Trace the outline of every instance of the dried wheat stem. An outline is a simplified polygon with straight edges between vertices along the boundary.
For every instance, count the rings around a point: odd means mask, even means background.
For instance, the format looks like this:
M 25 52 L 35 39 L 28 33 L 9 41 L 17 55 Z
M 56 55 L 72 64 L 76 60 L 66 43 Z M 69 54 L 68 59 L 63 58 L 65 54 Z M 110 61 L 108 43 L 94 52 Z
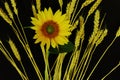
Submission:
M 73 24 L 74 22 L 73 23 L 74 19 L 72 18 L 74 18 L 76 14 L 75 14 L 78 7 L 77 7 L 79 3 L 80 0 L 76 0 L 76 3 L 72 14 L 71 21 L 70 23 Z M 81 9 L 80 10 L 81 12 Z
M 62 68 L 62 64 L 65 57 L 67 53 L 61 53 L 63 54 L 59 54 L 57 58 L 57 62 L 54 70 L 53 80 L 61 80 Z
M 89 56 L 89 58 L 84 72 L 82 76 L 81 80 L 83 80 L 84 77 L 87 71 L 89 66 L 94 52 L 96 48 L 96 46 L 95 46 Z
M 0 41 L 0 49 L 4 55 L 7 59 L 17 71 L 23 80 L 27 80 L 27 79 L 18 67 L 12 57 L 9 52 L 2 43 L 2 41 Z
M 106 49 L 102 55 L 99 59 L 96 64 L 87 78 L 87 80 L 89 80 L 91 76 L 100 62 L 108 50 L 112 45 L 115 41 L 116 40 L 116 36 Z
M 16 58 L 20 63 L 22 67 L 24 72 L 27 79 L 28 80 L 29 80 L 29 79 L 26 72 L 21 60 L 21 58 L 18 50 L 14 43 L 10 38 L 8 42 L 10 46 L 10 47 L 14 54 Z
M 76 21 L 73 25 L 73 26 L 70 27 L 71 32 L 72 31 L 77 28 L 77 26 L 79 22 L 77 19 Z
M 42 80 L 43 80 L 43 78 L 39 69 L 35 61 L 30 48 L 28 44 L 26 45 L 25 46 L 27 47 L 24 48 L 28 56 L 28 57 L 30 60 L 36 72 L 39 79 Z M 23 46 L 23 47 L 24 47 L 24 46 Z
M 107 73 L 101 80 L 103 80 L 108 76 L 115 70 L 120 66 L 120 63 L 119 63 L 111 70 L 109 70 L 111 71 Z
M 69 5 L 67 7 L 68 10 L 65 11 L 69 11 L 67 13 L 69 14 L 67 15 L 69 18 L 70 19 L 72 13 L 73 13 L 76 2 L 76 0 L 72 0 L 69 4 L 68 2 Z
M 48 58 L 48 53 L 44 52 L 46 51 L 42 43 L 40 46 L 41 47 L 44 60 L 45 64 L 45 80 L 51 79 L 50 70 Z M 46 56 L 46 54 L 47 54 L 47 55 Z
M 94 36 L 92 42 L 92 44 L 95 44 L 98 39 L 103 35 L 104 31 L 105 30 L 99 30 L 97 34 L 95 35 Z

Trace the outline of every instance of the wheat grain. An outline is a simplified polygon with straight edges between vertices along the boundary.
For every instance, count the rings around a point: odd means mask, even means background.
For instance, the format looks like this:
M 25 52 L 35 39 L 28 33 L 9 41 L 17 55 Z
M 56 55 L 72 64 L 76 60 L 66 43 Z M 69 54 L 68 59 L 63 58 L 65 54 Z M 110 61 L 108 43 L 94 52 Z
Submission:
M 81 15 L 79 19 L 80 19 L 80 32 L 79 30 L 80 33 L 79 34 L 81 39 L 84 39 L 84 26 L 85 28 L 84 23 L 84 19 Z
M 98 30 L 99 24 L 100 15 L 100 11 L 98 10 L 96 10 L 94 18 L 94 33 L 96 34 Z
M 71 15 L 73 12 L 76 2 L 76 0 L 73 0 L 69 3 L 68 4 L 67 9 L 68 13 L 67 11 L 69 19 L 70 19 Z
M 119 37 L 120 35 L 120 26 L 116 34 L 116 37 Z
M 98 29 L 99 25 L 100 13 L 100 11 L 98 10 L 96 10 L 94 18 L 94 23 L 93 32 L 89 40 L 89 42 L 90 44 L 98 32 L 99 28 Z
M 103 33 L 96 43 L 96 47 L 97 46 L 102 42 L 104 38 L 107 34 L 108 30 L 106 28 Z
M 32 3 L 32 10 L 34 17 L 38 18 L 37 17 L 37 12 L 34 5 Z
M 12 22 L 5 12 L 0 8 L 0 15 L 8 24 L 12 25 Z
M 96 0 L 87 0 L 82 4 L 81 9 L 87 6 L 93 2 L 94 1 Z
M 78 31 L 75 39 L 75 47 L 77 48 L 80 44 L 80 40 L 81 34 L 80 36 L 80 31 Z
M 63 0 L 58 0 L 59 4 L 61 8 L 62 11 Z
M 84 19 L 83 16 L 80 16 L 79 20 L 80 18 L 80 29 L 84 23 Z
M 13 14 L 8 3 L 6 2 L 3 4 L 5 5 L 5 9 L 6 9 L 10 18 L 13 19 Z
M 15 56 L 18 61 L 21 61 L 21 58 L 18 50 L 15 45 L 11 39 L 10 38 L 8 42 L 10 46 L 10 47 L 13 52 Z
M 70 1 L 67 5 L 66 10 L 66 18 L 69 19 L 70 19 L 69 12 L 69 10 L 71 2 Z
M 14 13 L 17 15 L 18 15 L 18 11 L 16 7 L 16 3 L 15 0 L 10 0 L 13 8 L 14 9 Z
M 80 17 L 80 30 L 77 32 L 75 40 L 75 47 L 77 48 L 80 44 L 80 39 L 83 39 L 84 37 L 84 19 L 81 15 Z
M 93 5 L 88 12 L 88 16 L 89 16 L 95 11 L 102 1 L 103 0 L 97 0 Z
M 38 11 L 39 12 L 40 12 L 41 6 L 41 0 L 36 0 L 36 7 Z
M 75 76 L 73 75 L 76 69 L 76 66 L 78 62 L 80 54 L 80 50 L 76 50 L 78 51 L 73 52 L 73 56 L 70 64 L 69 70 L 67 75 L 67 79 L 69 80 L 73 80 L 71 79 Z
M 99 30 L 96 35 L 93 36 L 93 42 L 92 40 L 93 44 L 95 44 L 97 40 L 101 37 L 104 32 L 104 30 Z
M 73 26 L 70 27 L 71 32 L 72 31 L 77 28 L 77 26 L 79 22 L 77 19 L 76 21 L 73 25 Z

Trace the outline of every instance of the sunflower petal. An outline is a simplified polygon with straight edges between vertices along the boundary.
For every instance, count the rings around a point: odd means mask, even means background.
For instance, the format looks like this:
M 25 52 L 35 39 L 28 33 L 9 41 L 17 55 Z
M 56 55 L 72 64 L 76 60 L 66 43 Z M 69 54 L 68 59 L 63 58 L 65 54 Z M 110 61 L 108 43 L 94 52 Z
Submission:
M 51 39 L 51 44 L 54 49 L 57 45 L 54 39 Z
M 67 40 L 63 37 L 59 36 L 55 38 L 55 40 L 58 44 L 63 45 L 68 42 L 66 42 Z
M 46 42 L 46 50 L 48 51 L 50 47 L 50 39 L 46 39 L 45 44 Z
M 33 42 L 36 44 L 40 42 L 41 41 L 39 37 L 38 39 L 35 40 L 37 41 Z

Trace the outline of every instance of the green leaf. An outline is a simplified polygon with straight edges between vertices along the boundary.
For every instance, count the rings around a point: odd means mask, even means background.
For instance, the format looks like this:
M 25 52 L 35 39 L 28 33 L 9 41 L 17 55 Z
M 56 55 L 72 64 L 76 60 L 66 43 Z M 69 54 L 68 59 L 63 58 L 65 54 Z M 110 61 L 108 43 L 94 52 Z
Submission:
M 59 52 L 57 48 L 54 48 L 50 47 L 49 52 L 49 54 L 58 54 Z
M 73 51 L 75 47 L 73 43 L 72 42 L 68 42 L 68 44 L 63 45 L 59 45 L 58 48 L 54 48 L 50 47 L 49 52 L 49 54 L 57 54 L 67 52 L 68 53 Z

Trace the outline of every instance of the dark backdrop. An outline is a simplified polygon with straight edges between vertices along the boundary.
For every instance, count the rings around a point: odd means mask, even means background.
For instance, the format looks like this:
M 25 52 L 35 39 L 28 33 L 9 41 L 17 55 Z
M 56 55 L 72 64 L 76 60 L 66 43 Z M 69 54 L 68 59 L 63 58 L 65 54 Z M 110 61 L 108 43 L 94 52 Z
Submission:
M 88 74 L 89 74 L 91 70 L 103 52 L 111 42 L 115 35 L 116 31 L 118 28 L 120 24 L 120 1 L 118 0 L 103 0 L 99 8 L 101 10 L 102 14 L 101 16 L 103 16 L 105 12 L 106 13 L 106 17 L 104 21 L 103 27 L 105 27 L 109 29 L 108 35 L 105 39 L 97 48 L 94 55 L 89 69 L 87 73 Z M 93 74 L 93 75 L 91 78 L 91 80 L 99 80 L 109 71 L 116 65 L 117 65 L 120 59 L 120 38 L 117 38 L 115 42 L 107 52 L 106 54 L 97 68 Z M 6 42 L 10 36 L 16 43 L 16 44 L 20 50 L 20 51 L 22 58 L 23 63 L 30 78 L 30 80 L 37 80 L 35 73 L 27 57 L 25 56 L 27 56 L 23 50 L 22 52 L 21 45 L 16 41 L 17 39 L 13 33 L 12 34 L 10 26 L 5 22 L 5 21 L 0 18 L 0 38 L 3 42 L 7 43 Z M 0 80 L 21 80 L 18 73 L 16 71 L 12 66 L 7 60 L 1 52 L 0 53 Z M 17 5 L 19 12 L 19 16 L 23 26 L 27 26 L 31 25 L 30 21 L 31 21 L 30 17 L 34 15 L 32 15 L 31 6 L 32 0 L 15 0 L 17 1 Z M 34 31 L 29 29 L 25 29 L 26 34 L 31 47 L 31 49 L 35 58 L 36 61 L 39 66 L 39 67 L 43 74 L 44 72 L 44 64 L 40 48 L 39 49 L 39 44 L 35 45 L 34 46 L 34 41 L 32 38 L 34 34 Z M 53 11 L 55 12 L 59 7 L 57 0 L 41 0 L 42 2 L 42 10 L 46 7 L 48 8 L 49 6 L 52 7 Z M 111 75 L 106 78 L 106 80 L 119 80 L 120 78 L 120 69 L 116 69 Z M 49 59 L 51 64 L 49 65 L 52 65 L 54 60 L 56 59 L 57 55 L 53 54 L 55 55 L 50 55 L 50 57 Z M 89 27 L 90 24 L 88 24 L 88 27 L 90 28 L 87 29 L 88 33 L 86 33 L 88 36 L 91 29 L 91 27 Z M 0 7 L 4 8 L 3 5 L 3 1 L 0 1 Z M 66 3 L 70 0 L 64 0 L 64 6 L 66 6 Z M 64 65 L 66 64 L 68 60 L 65 60 Z M 65 10 L 65 9 L 63 6 L 63 14 Z M 83 3 L 81 2 L 85 0 L 80 0 L 80 3 Z M 6 44 L 5 44 L 6 46 L 8 45 Z M 9 3 L 9 0 L 8 1 Z M 33 1 L 34 3 L 34 0 Z M 63 69 L 64 71 L 64 68 Z

